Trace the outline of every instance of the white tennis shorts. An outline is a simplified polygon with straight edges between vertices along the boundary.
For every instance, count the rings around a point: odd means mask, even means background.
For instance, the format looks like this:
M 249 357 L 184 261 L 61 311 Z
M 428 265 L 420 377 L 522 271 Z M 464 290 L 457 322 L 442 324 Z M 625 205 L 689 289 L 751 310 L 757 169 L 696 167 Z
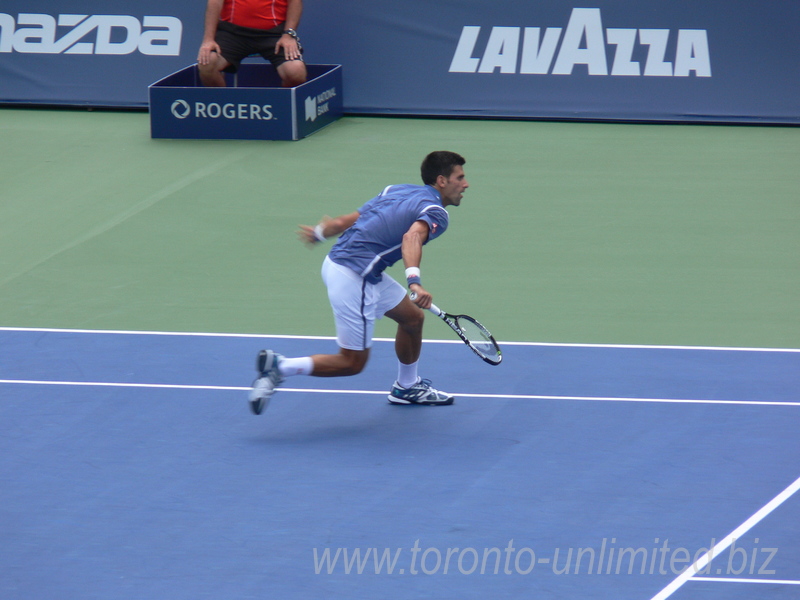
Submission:
M 334 314 L 338 345 L 342 348 L 353 350 L 363 350 L 371 347 L 375 322 L 400 303 L 406 294 L 405 288 L 384 272 L 382 281 L 376 284 L 368 283 L 359 275 L 350 269 L 335 263 L 326 256 L 322 268 L 322 279 L 327 287 L 329 300 Z

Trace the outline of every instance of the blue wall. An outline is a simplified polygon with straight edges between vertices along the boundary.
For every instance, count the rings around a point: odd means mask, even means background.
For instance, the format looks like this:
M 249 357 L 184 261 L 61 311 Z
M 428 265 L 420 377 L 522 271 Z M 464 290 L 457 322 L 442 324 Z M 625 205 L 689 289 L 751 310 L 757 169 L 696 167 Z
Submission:
M 560 1 L 414 0 L 372 2 L 353 0 L 307 0 L 300 29 L 308 63 L 344 65 L 344 110 L 349 113 L 533 118 L 800 123 L 800 51 L 796 40 L 800 25 L 800 2 L 607 0 L 577 5 Z M 0 102 L 108 106 L 146 107 L 147 85 L 194 62 L 202 33 L 204 1 L 5 0 L 0 6 Z

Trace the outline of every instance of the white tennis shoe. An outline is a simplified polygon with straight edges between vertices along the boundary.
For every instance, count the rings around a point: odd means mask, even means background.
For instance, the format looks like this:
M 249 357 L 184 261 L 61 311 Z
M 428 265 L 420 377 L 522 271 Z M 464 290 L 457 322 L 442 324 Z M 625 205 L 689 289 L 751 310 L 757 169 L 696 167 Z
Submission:
M 260 377 L 254 381 L 253 386 L 249 395 L 249 400 L 251 411 L 256 415 L 261 414 L 267 407 L 276 388 L 283 382 L 283 378 L 279 371 L 278 366 L 283 356 L 270 350 L 261 350 L 257 356 L 256 365 L 256 370 L 260 373 Z
M 430 379 L 418 379 L 417 383 L 408 388 L 402 388 L 396 381 L 387 400 L 392 404 L 403 405 L 415 404 L 424 405 L 449 405 L 454 403 L 454 396 L 432 388 Z

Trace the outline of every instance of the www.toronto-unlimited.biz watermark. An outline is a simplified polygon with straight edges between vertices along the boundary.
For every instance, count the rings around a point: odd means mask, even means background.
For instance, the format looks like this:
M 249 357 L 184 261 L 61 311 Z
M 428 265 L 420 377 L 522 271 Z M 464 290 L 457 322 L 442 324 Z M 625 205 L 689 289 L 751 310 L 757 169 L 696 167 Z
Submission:
M 549 552 L 536 551 L 529 546 L 517 547 L 513 539 L 504 546 L 480 547 L 422 547 L 418 538 L 410 548 L 338 547 L 313 548 L 314 573 L 320 575 L 344 574 L 407 575 L 528 575 L 537 570 L 548 570 L 557 575 L 679 575 L 687 569 L 695 569 L 696 575 L 774 575 L 776 570 L 768 568 L 779 550 L 761 546 L 759 538 L 755 538 L 751 544 L 737 544 L 738 539 L 716 557 L 713 553 L 717 542 L 713 538 L 708 546 L 691 550 L 684 547 L 670 547 L 668 538 L 662 541 L 656 538 L 651 546 L 625 547 L 618 544 L 616 538 L 603 538 L 598 547 L 556 548 Z M 698 560 L 708 553 L 709 559 L 702 568 L 698 568 Z

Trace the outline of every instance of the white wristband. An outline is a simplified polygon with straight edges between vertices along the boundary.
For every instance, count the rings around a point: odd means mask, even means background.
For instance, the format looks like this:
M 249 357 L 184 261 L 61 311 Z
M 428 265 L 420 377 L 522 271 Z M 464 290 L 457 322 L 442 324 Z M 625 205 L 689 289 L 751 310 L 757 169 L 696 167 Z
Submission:
M 409 287 L 414 284 L 421 285 L 420 273 L 420 269 L 417 267 L 410 267 L 406 269 L 407 283 Z
M 315 238 L 320 242 L 324 242 L 326 239 L 323 233 L 323 225 L 320 223 L 315 226 L 313 231 L 314 233 Z

